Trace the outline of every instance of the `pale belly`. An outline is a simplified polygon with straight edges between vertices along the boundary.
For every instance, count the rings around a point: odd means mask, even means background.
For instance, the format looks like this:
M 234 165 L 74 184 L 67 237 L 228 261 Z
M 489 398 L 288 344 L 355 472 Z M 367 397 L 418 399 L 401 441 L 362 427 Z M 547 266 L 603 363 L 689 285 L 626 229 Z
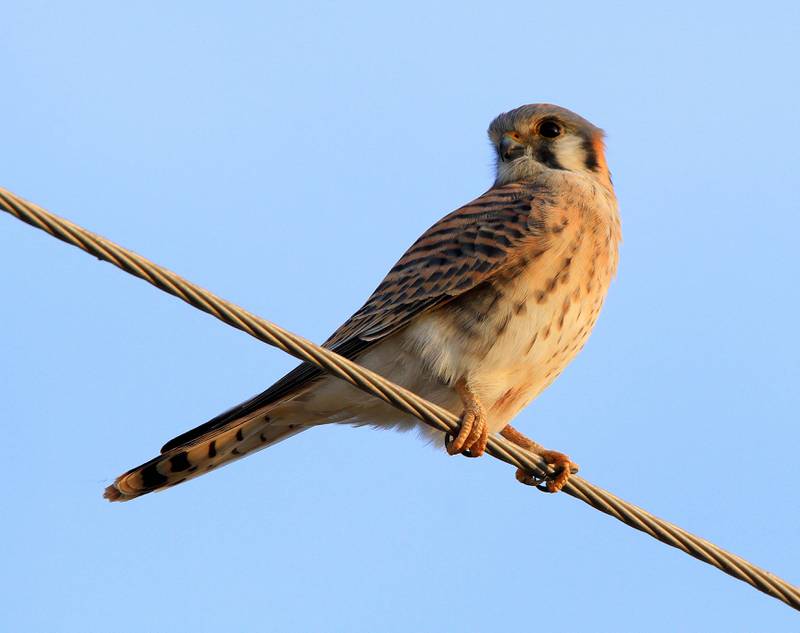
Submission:
M 426 343 L 422 349 L 423 365 L 438 378 L 451 385 L 461 376 L 465 376 L 469 387 L 486 408 L 491 433 L 499 431 L 557 377 L 585 344 L 598 315 L 602 299 L 588 302 L 580 301 L 577 288 L 568 284 L 543 305 L 530 298 L 513 305 L 509 310 L 516 312 L 506 323 L 507 316 L 488 319 L 481 327 L 486 329 L 481 334 L 456 332 L 456 326 L 447 317 L 427 319 L 410 329 L 409 338 L 426 338 Z
M 491 433 L 501 430 L 557 377 L 585 344 L 597 319 L 616 266 L 616 243 L 600 240 L 582 239 L 566 248 L 546 253 L 513 278 L 482 288 L 440 310 L 422 317 L 402 334 L 404 349 L 417 353 L 426 373 L 449 385 L 464 376 L 469 387 L 485 407 Z M 459 402 L 451 403 L 449 408 L 458 408 Z

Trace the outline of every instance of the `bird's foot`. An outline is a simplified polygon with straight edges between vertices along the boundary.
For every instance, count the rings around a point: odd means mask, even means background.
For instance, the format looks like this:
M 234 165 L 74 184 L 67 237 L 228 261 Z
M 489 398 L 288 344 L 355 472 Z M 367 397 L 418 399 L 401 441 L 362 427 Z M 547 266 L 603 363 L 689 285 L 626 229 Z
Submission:
M 520 446 L 540 456 L 549 467 L 553 469 L 553 474 L 543 478 L 536 477 L 522 469 L 517 469 L 515 475 L 517 480 L 524 484 L 534 486 L 543 492 L 555 493 L 560 491 L 567 483 L 571 475 L 579 472 L 579 466 L 571 461 L 569 457 L 562 453 L 546 449 L 534 441 L 519 432 L 510 425 L 501 431 L 502 436 Z
M 456 382 L 456 389 L 461 397 L 465 407 L 461 417 L 459 430 L 454 439 L 449 432 L 445 437 L 445 445 L 447 452 L 451 455 L 461 453 L 469 457 L 479 457 L 485 452 L 489 432 L 486 414 L 482 405 L 467 388 L 463 379 Z
M 460 428 L 454 439 L 449 432 L 445 438 L 445 446 L 448 453 L 452 455 L 461 453 L 469 457 L 478 457 L 484 454 L 488 439 L 488 426 L 485 414 L 481 406 L 467 407 L 462 414 Z
M 546 450 L 536 453 L 545 460 L 546 464 L 554 470 L 553 474 L 543 478 L 536 477 L 522 469 L 517 469 L 515 476 L 518 481 L 524 484 L 534 486 L 540 490 L 545 492 L 554 493 L 558 492 L 565 486 L 571 475 L 577 473 L 579 469 L 578 465 L 572 462 L 567 455 L 556 451 Z

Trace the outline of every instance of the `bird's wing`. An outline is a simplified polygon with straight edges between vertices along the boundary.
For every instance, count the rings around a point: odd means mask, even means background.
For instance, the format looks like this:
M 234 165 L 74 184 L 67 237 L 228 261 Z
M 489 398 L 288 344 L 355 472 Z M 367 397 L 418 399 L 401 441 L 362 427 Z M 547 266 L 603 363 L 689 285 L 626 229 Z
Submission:
M 362 307 L 322 345 L 351 360 L 385 337 L 404 327 L 420 314 L 434 309 L 469 291 L 498 273 L 519 264 L 522 259 L 544 245 L 544 210 L 553 204 L 547 191 L 528 183 L 514 183 L 491 189 L 477 199 L 446 216 L 425 232 L 408 250 L 391 270 Z M 162 452 L 178 447 L 295 394 L 321 375 L 323 371 L 305 362 L 290 372 L 262 393 L 240 404 L 200 426 L 173 439 L 162 448 Z

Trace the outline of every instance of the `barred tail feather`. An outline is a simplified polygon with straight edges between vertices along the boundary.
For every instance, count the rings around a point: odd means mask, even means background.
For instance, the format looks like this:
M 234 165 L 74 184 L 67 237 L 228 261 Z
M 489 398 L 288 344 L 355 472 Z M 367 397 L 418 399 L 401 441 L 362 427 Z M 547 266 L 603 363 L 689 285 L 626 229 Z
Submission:
M 303 425 L 277 424 L 263 415 L 229 423 L 224 427 L 209 433 L 189 443 L 171 448 L 160 455 L 118 477 L 112 485 L 106 488 L 104 497 L 110 501 L 127 501 L 151 492 L 163 490 L 204 474 L 213 469 L 232 462 L 250 453 L 267 447 L 309 428 Z

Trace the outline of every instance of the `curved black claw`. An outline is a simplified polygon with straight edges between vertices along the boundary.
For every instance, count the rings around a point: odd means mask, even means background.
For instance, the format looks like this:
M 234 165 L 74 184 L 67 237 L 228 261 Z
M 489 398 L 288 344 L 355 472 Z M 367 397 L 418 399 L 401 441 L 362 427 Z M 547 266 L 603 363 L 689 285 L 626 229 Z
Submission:
M 444 444 L 446 449 L 449 453 L 449 447 L 455 439 L 452 432 L 448 431 L 444 435 Z M 475 458 L 480 456 L 473 455 L 468 449 L 462 450 L 460 454 L 466 457 L 471 458 Z

